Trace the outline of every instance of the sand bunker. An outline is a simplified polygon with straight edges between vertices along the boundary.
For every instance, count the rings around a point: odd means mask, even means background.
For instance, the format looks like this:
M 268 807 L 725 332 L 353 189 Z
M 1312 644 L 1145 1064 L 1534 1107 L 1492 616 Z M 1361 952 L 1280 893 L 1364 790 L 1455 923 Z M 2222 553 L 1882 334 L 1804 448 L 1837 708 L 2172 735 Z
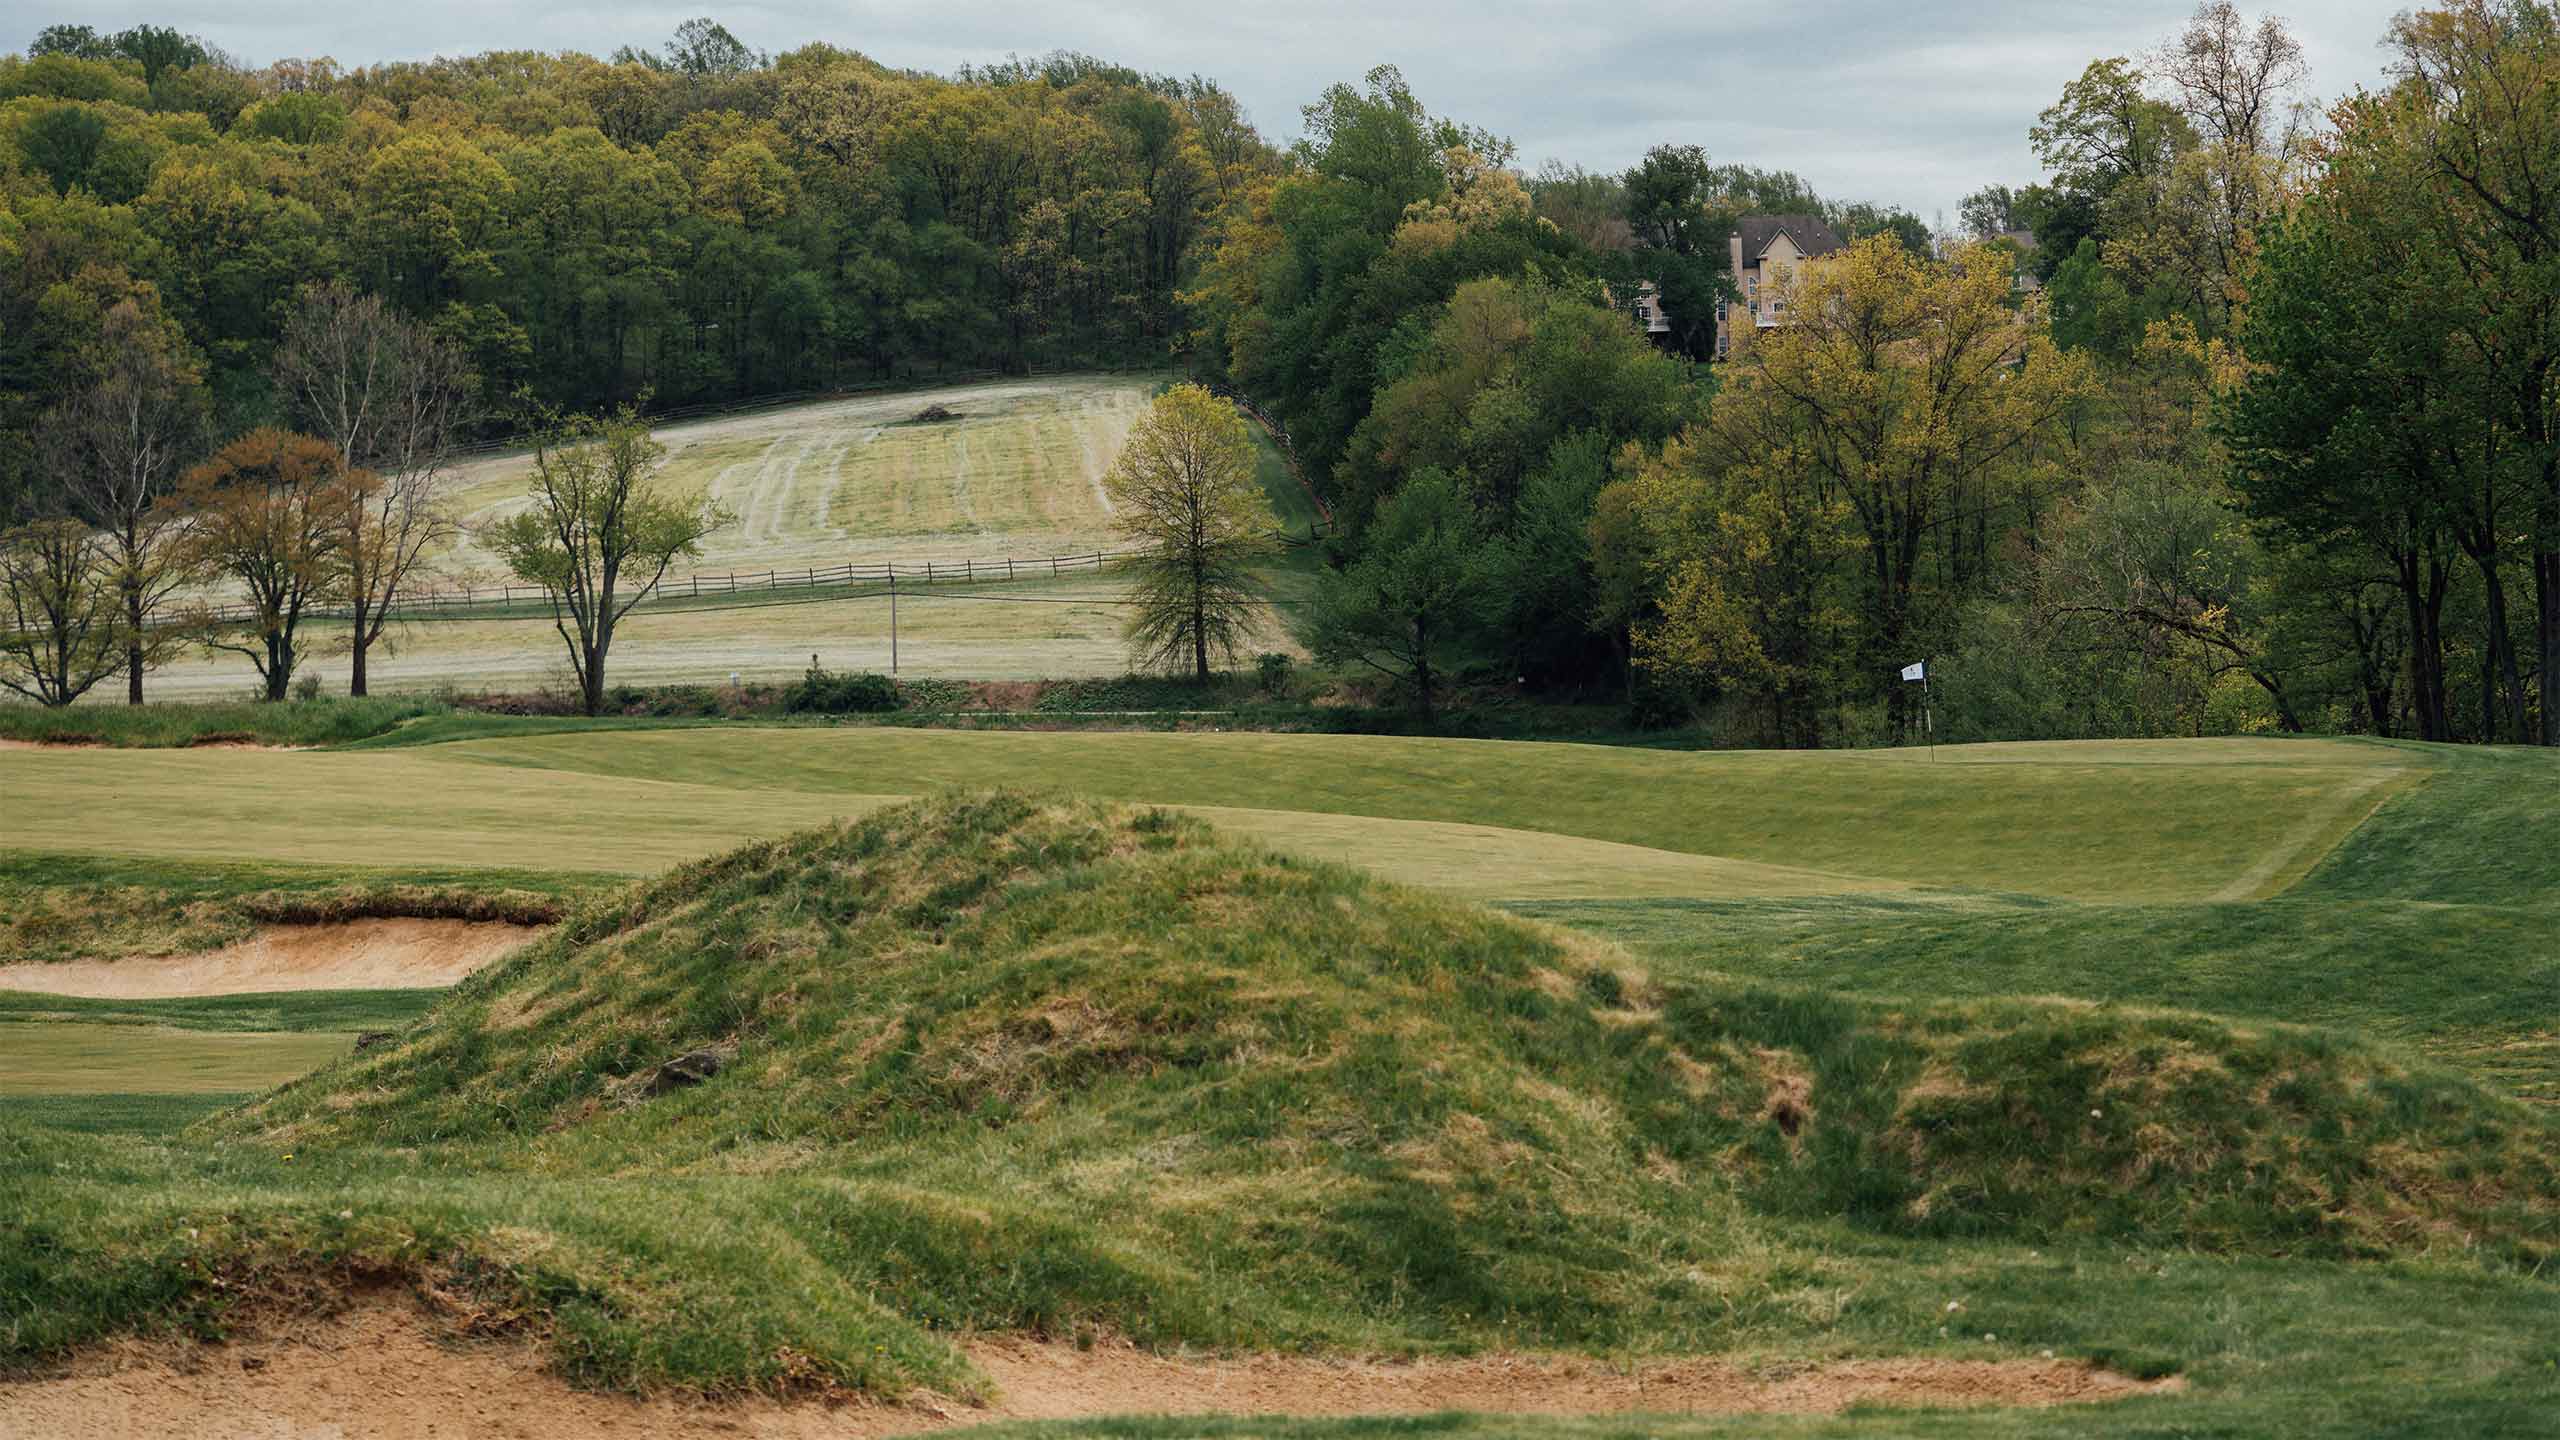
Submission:
M 2063 1404 L 2177 1390 L 2177 1380 L 2142 1382 L 2069 1361 L 1859 1360 L 1754 1372 L 1725 1361 L 1670 1362 L 1623 1372 L 1601 1361 L 1500 1357 L 1401 1364 L 1274 1356 L 1226 1360 L 1166 1359 L 1107 1344 L 1090 1350 L 1007 1339 L 972 1343 L 969 1354 L 1001 1387 L 1001 1400 L 987 1408 L 923 1397 L 899 1406 L 638 1401 L 575 1391 L 543 1370 L 529 1346 L 444 1346 L 416 1308 L 385 1302 L 304 1326 L 296 1336 L 255 1338 L 223 1346 L 137 1345 L 89 1358 L 70 1377 L 0 1386 L 0 1438 L 230 1434 L 351 1440 L 424 1440 L 428 1436 L 587 1436 L 666 1440 L 746 1436 L 859 1440 L 994 1422 L 1143 1414 L 1254 1413 L 1318 1416 L 1463 1410 L 1576 1415 L 1654 1412 L 1833 1412 L 1855 1403 L 1937 1406 Z
M 149 999 L 323 989 L 399 989 L 447 987 L 541 934 L 539 928 L 496 922 L 424 919 L 367 919 L 327 924 L 270 926 L 239 943 L 212 951 L 173 957 L 0 965 L 0 988 L 94 998 Z

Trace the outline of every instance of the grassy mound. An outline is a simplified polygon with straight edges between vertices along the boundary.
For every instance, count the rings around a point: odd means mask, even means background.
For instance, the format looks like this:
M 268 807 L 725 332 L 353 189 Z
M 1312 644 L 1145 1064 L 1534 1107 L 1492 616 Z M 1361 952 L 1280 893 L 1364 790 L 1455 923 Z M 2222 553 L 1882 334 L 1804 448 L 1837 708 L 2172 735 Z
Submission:
M 571 1374 L 598 1384 L 969 1388 L 967 1367 L 933 1332 L 1000 1328 L 1234 1346 L 1721 1348 L 1737 1335 L 1910 1337 L 1938 1306 L 1888 1288 L 1847 1317 L 1873 1263 L 1837 1254 L 1907 1236 L 2095 1237 L 2277 1256 L 2454 1253 L 2531 1268 L 2560 1236 L 2560 1137 L 2546 1118 L 2461 1080 L 2322 1034 L 2055 1003 L 1890 1004 L 1726 981 L 1657 983 L 1607 947 L 1337 868 L 1241 849 L 1172 814 L 992 794 L 917 803 L 684 868 L 581 913 L 402 1036 L 281 1090 L 166 1149 L 0 1128 L 0 1252 L 0 1312 L 36 1317 L 0 1334 L 0 1359 L 23 1358 L 136 1324 L 220 1325 L 232 1305 L 365 1280 L 423 1282 L 475 1325 L 546 1330 Z

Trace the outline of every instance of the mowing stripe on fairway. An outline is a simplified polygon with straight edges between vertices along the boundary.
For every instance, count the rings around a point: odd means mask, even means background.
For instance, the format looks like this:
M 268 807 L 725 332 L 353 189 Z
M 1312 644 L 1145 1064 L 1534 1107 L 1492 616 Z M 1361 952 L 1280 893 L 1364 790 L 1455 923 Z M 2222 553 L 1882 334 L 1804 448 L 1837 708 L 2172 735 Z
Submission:
M 953 731 L 857 727 L 831 730 L 700 729 L 603 736 L 565 734 L 457 742 L 432 752 L 455 762 L 691 781 L 748 791 L 878 793 L 885 779 L 916 792 L 942 785 L 1059 787 L 1125 801 L 1499 826 L 1839 875 L 2087 900 L 2203 901 L 2281 851 L 2280 872 L 2307 870 L 2328 847 L 2304 847 L 2302 827 L 2337 810 L 2342 792 L 2375 783 L 2385 796 L 2442 761 L 2435 755 L 2336 741 L 2063 742 L 1943 748 L 1934 763 L 1922 752 L 1673 752 L 1589 745 L 1307 734 Z
M 78 1022 L 0 1022 L 0 1096 L 97 1093 L 160 1094 L 232 1093 L 265 1089 L 303 1074 L 349 1051 L 353 1035 L 323 1032 L 263 1032 L 231 1033 Z
M 754 789 L 445 762 L 437 749 L 335 755 L 247 751 L 17 751 L 0 758 L 0 771 L 18 808 L 8 841 L 43 850 L 315 862 L 361 857 L 369 865 L 471 865 L 648 873 L 752 839 L 865 813 L 904 796 Z M 1650 896 L 1806 895 L 1909 890 L 1900 882 L 1486 825 L 1238 807 L 1177 805 L 1285 851 L 1364 866 L 1393 879 L 1483 898 L 1556 899 Z M 279 809 L 271 796 L 295 797 Z
M 1245 733 L 1070 733 L 708 727 L 662 731 L 557 734 L 368 753 L 8 751 L 0 754 L 11 845 L 37 849 L 397 865 L 490 865 L 638 873 L 947 786 L 1066 788 L 1106 798 L 1226 811 L 1229 823 L 1280 843 L 1478 896 L 1506 898 L 1830 893 L 1903 884 L 2096 900 L 2199 901 L 2268 866 L 2277 879 L 2309 869 L 2347 831 L 2326 822 L 2359 796 L 2388 796 L 2432 763 L 2402 750 L 2328 742 L 2130 742 L 1946 748 L 1943 764 L 1904 753 L 1670 752 L 1565 744 Z M 1535 842 L 1490 839 L 1491 832 L 1544 832 Z M 1662 851 L 1713 862 L 1703 867 L 1663 860 Z

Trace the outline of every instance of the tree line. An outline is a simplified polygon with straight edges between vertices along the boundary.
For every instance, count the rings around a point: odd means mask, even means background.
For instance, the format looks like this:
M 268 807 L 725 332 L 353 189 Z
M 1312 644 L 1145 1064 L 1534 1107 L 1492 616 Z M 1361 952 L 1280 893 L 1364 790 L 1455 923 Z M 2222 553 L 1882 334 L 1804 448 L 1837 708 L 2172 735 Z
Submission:
M 1337 520 L 1304 629 L 1315 653 L 1430 708 L 1457 685 L 1619 695 L 1642 723 L 1701 722 L 1733 742 L 1821 745 L 1907 738 L 1915 717 L 1901 668 L 1926 659 L 1949 739 L 2337 730 L 2491 741 L 2560 738 L 2546 679 L 2560 660 L 2560 270 L 2560 20 L 2550 0 L 2456 0 L 2393 22 L 2390 83 L 2321 109 L 2285 25 L 2211 0 L 2149 52 L 2094 60 L 2028 129 L 2045 178 L 1977 190 L 1948 234 L 1886 208 L 1823 199 L 1799 178 L 1667 142 L 1621 173 L 1518 169 L 1508 140 L 1428 108 L 1389 66 L 1320 94 L 1285 150 L 1265 143 L 1220 90 L 1063 56 L 936 79 L 819 46 L 765 58 L 700 20 L 653 54 L 497 56 L 353 71 L 318 62 L 252 72 L 158 34 L 54 32 L 0 72 L 0 356 L 16 519 L 59 513 L 111 559 L 131 674 L 142 616 L 178 585 L 142 562 L 115 505 L 33 476 L 113 475 L 136 496 L 174 495 L 215 438 L 282 424 L 334 448 L 341 476 L 396 474 L 295 379 L 288 332 L 314 304 L 373 303 L 457 375 L 456 424 L 526 402 L 564 413 L 923 370 L 1170 356 L 1278 418 Z M 1209 554 L 1201 537 L 1239 515 L 1233 429 L 1188 392 L 1151 468 L 1123 469 L 1121 490 L 1192 551 L 1157 574 L 1145 660 L 1198 672 L 1228 646 L 1251 547 Z M 1754 213 L 1816 216 L 1847 243 L 1786 279 L 1789 322 L 1714 343 L 1735 225 Z M 170 447 L 97 439 L 151 374 L 192 395 Z M 1633 321 L 1647 295 L 1669 314 L 1667 344 Z
M 374 295 L 459 349 L 479 379 L 484 413 L 499 414 L 521 394 L 562 411 L 598 411 L 647 393 L 666 406 L 941 373 L 1164 361 L 1180 328 L 1177 294 L 1196 236 L 1274 156 L 1228 94 L 1207 80 L 1148 75 L 1072 54 L 968 69 L 948 78 L 896 70 L 824 44 L 759 56 L 710 20 L 691 21 L 663 47 L 594 56 L 517 52 L 349 68 L 321 59 L 249 67 L 154 26 L 104 37 L 77 25 L 45 29 L 24 55 L 0 58 L 0 470 L 0 484 L 23 475 L 34 417 L 91 380 L 77 360 L 114 304 L 130 300 L 184 342 L 224 434 L 283 418 L 270 362 L 300 289 L 322 279 Z
M 2308 98 L 2302 48 L 2282 23 L 2211 0 L 2150 52 L 2093 61 L 2029 129 L 2048 178 L 1968 196 L 1959 232 L 1938 235 L 1827 204 L 1790 179 L 1665 145 L 1616 178 L 1551 168 L 1524 182 L 1500 139 L 1428 113 L 1390 70 L 1325 95 L 1284 169 L 1223 220 L 1194 298 L 1199 365 L 1267 401 L 1325 480 L 1343 525 L 1308 636 L 1320 655 L 1381 670 L 1423 704 L 1452 675 L 1511 688 L 1623 686 L 1640 720 L 1703 720 L 1734 741 L 1799 745 L 1888 742 L 1914 733 L 1902 667 L 1926 659 L 1950 738 L 2034 738 L 2320 730 L 2470 740 L 2560 740 L 2546 679 L 2560 664 L 2560 401 L 2560 12 L 2544 0 L 2461 0 L 2393 22 L 2391 83 L 2321 110 Z M 1723 237 L 1763 209 L 1829 218 L 1850 243 L 1791 277 L 1787 324 L 1738 337 L 1728 362 L 1702 368 L 1715 302 L 1733 296 Z M 1640 284 L 1672 302 L 1673 343 L 1652 349 L 1621 319 Z

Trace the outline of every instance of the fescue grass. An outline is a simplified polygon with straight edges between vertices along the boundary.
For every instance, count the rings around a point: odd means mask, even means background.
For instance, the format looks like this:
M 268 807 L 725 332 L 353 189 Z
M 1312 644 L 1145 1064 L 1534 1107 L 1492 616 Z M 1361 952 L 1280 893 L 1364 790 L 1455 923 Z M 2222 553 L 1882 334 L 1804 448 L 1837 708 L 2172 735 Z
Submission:
M 1611 948 L 1328 866 L 1232 847 L 1179 815 L 997 795 L 943 799 L 757 846 L 588 903 L 554 936 L 466 983 L 425 1025 L 159 1146 L 0 1124 L 0 1353 L 23 1365 L 124 1330 L 221 1331 L 234 1305 L 283 1302 L 354 1275 L 424 1278 L 522 1317 L 574 1379 L 613 1387 L 973 1389 L 943 1331 L 1125 1334 L 1146 1344 L 1413 1351 L 1559 1347 L 1603 1354 L 2065 1353 L 2192 1379 L 2198 1397 L 2128 1408 L 2145 1423 L 2251 1433 L 2324 1384 L 2385 1394 L 2413 1360 L 2468 1356 L 2430 1415 L 2494 1418 L 2551 1394 L 2547 1261 L 2560 1239 L 2560 1139 L 2550 1118 L 2397 1053 L 2326 1033 L 2168 1012 L 2005 1000 L 1891 1002 L 1759 982 L 1648 976 Z M 701 1047 L 726 1061 L 707 1083 L 649 1094 L 655 1064 Z M 2402 1352 L 2387 1337 L 2423 1317 L 2442 1325 Z
M 1949 748 L 1933 772 L 1921 756 L 1697 757 L 1563 747 L 1257 736 L 944 736 L 732 728 L 446 746 L 387 755 L 0 755 L 13 807 L 99 847 L 452 856 L 475 863 L 634 868 L 941 780 L 1034 773 L 1148 801 L 1238 805 L 1276 840 L 1454 887 L 1551 881 L 1532 913 L 1622 938 L 1637 958 L 1332 870 L 1221 847 L 1182 818 L 1011 799 L 945 800 L 692 866 L 632 892 L 587 885 L 568 930 L 471 983 L 397 1048 L 353 1057 L 176 1139 L 148 1139 L 213 1107 L 190 1096 L 0 1100 L 0 1353 L 25 1366 L 108 1332 L 225 1329 L 239 1300 L 290 1304 L 350 1280 L 421 1275 L 519 1316 L 581 1384 L 967 1392 L 975 1382 L 941 1332 L 979 1327 L 1222 1347 L 1731 1353 L 1780 1366 L 1845 1354 L 2066 1355 L 2189 1380 L 2187 1394 L 2059 1412 L 1860 1413 L 1838 1418 L 1129 1423 L 1038 1428 L 1041 1434 L 2531 1435 L 2560 1407 L 2553 1120 L 2499 1092 L 2551 1096 L 2555 851 L 2530 843 L 2560 803 L 2553 756 L 2313 741 Z M 299 1028 L 357 997 L 99 1003 L 84 1023 L 222 1028 L 275 999 L 274 1028 Z M 730 1059 L 710 1084 L 643 1099 L 633 1077 L 694 1044 Z M 190 799 L 293 789 L 293 818 Z M 1931 846 L 1953 847 L 1982 873 L 1939 886 Z
M 232 743 L 287 747 L 329 745 L 385 733 L 410 720 L 445 710 L 439 703 L 419 697 L 339 697 L 277 702 L 161 702 L 135 706 L 98 702 L 53 709 L 15 703 L 0 703 L 0 738 L 38 743 L 143 748 L 170 748 Z

